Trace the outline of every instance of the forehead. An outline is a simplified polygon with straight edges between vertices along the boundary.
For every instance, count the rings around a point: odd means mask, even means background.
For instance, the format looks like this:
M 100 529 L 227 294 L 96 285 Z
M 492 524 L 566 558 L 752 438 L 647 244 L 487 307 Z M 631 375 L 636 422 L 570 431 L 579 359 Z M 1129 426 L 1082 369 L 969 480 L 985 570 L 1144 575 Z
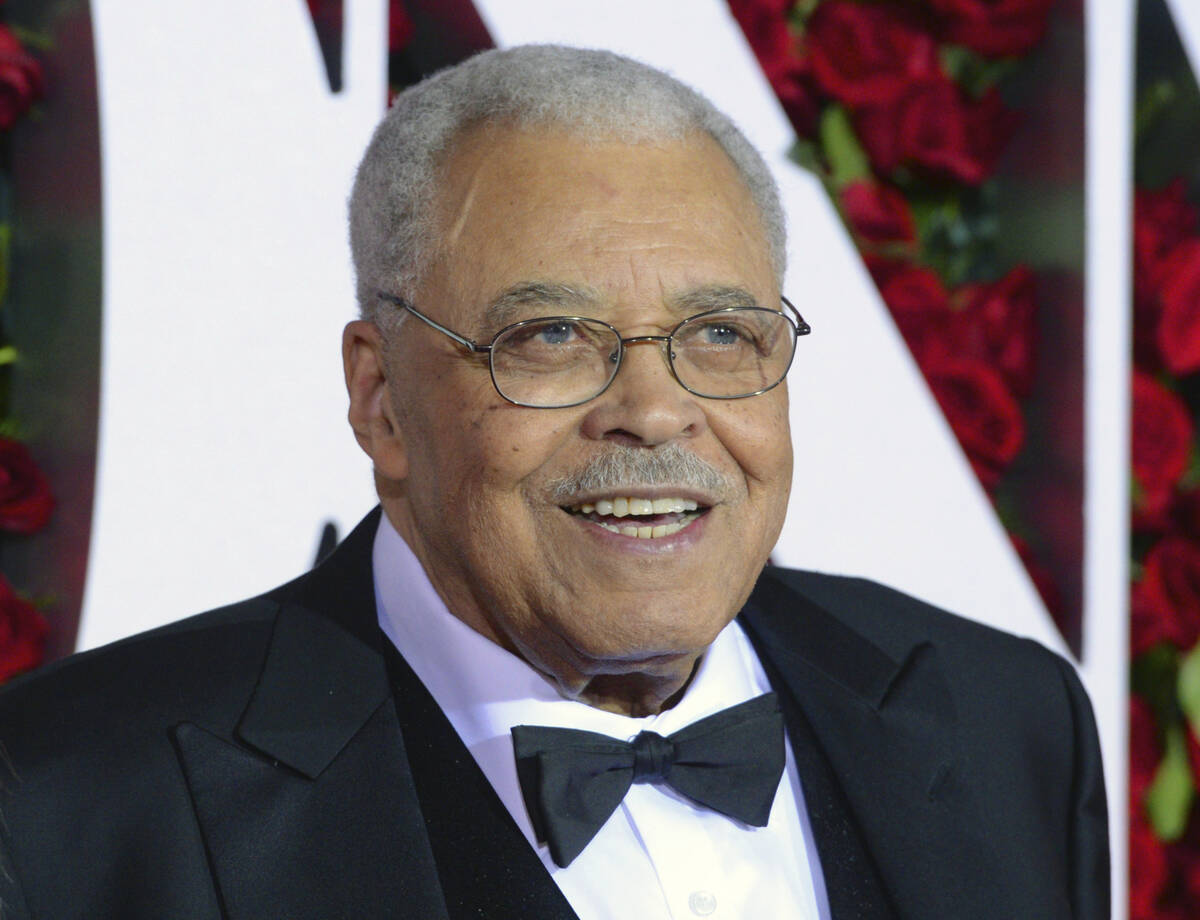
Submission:
M 761 219 L 743 180 L 720 147 L 705 134 L 651 144 L 590 140 L 559 130 L 520 130 L 488 126 L 463 136 L 443 165 L 435 213 L 439 244 L 430 274 L 440 299 L 452 301 L 462 318 L 477 319 L 490 304 L 498 319 L 537 303 L 538 292 L 566 288 L 594 310 L 656 304 L 680 306 L 716 288 L 742 292 L 751 300 L 770 303 L 777 294 Z

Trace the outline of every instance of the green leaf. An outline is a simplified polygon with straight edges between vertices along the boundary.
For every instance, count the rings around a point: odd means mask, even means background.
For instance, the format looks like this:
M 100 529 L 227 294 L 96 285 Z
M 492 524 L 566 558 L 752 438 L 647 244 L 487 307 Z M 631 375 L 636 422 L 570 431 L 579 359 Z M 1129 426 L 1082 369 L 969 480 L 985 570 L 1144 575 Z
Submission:
M 823 150 L 830 167 L 830 182 L 835 190 L 839 191 L 851 182 L 868 177 L 870 173 L 869 161 L 858 139 L 846 110 L 842 106 L 830 105 L 823 111 L 819 127 L 819 134 Z
M 1145 807 L 1150 823 L 1159 839 L 1168 842 L 1178 840 L 1184 832 L 1195 795 L 1195 789 L 1187 752 L 1183 726 L 1177 723 L 1167 728 L 1165 753 L 1145 797 Z
M 18 357 L 17 349 L 12 345 L 0 347 L 0 366 L 9 365 L 15 363 Z
M 789 159 L 824 179 L 825 170 L 821 161 L 820 152 L 817 144 L 807 138 L 798 138 L 788 152 Z
M 938 56 L 943 69 L 970 97 L 979 98 L 989 89 L 997 84 L 1013 71 L 1017 61 L 1012 58 L 987 58 L 962 45 L 944 44 L 939 47 Z
M 788 22 L 792 25 L 802 27 L 812 15 L 818 5 L 819 0 L 798 0 L 787 15 Z
M 1168 79 L 1162 79 L 1145 88 L 1136 102 L 1134 134 L 1135 140 L 1139 140 L 1164 112 L 1173 107 L 1179 94 L 1177 87 Z
M 954 82 L 961 82 L 981 66 L 981 59 L 978 54 L 965 46 L 952 44 L 942 44 L 938 50 L 938 58 L 943 69 Z
M 23 46 L 42 52 L 54 51 L 55 45 L 53 38 L 48 33 L 29 29 L 14 23 L 9 22 L 8 26 L 10 30 Z
M 1197 644 L 1181 661 L 1177 678 L 1177 695 L 1180 706 L 1191 726 L 1194 733 L 1200 736 L 1200 644 Z
M 1180 480 L 1179 487 L 1183 491 L 1200 486 L 1200 453 L 1195 448 L 1194 442 L 1189 452 L 1188 464 L 1186 469 Z

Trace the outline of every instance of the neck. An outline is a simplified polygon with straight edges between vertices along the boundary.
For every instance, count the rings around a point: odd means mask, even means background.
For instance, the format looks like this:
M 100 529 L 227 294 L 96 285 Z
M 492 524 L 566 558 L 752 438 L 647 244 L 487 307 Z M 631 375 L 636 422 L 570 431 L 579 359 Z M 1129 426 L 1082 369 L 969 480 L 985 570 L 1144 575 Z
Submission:
M 670 676 L 654 674 L 619 674 L 600 675 L 589 680 L 577 691 L 558 680 L 559 686 L 564 695 L 599 709 L 635 718 L 658 714 L 675 706 L 683 696 L 698 666 L 700 657 L 691 661 L 681 678 L 678 674 Z

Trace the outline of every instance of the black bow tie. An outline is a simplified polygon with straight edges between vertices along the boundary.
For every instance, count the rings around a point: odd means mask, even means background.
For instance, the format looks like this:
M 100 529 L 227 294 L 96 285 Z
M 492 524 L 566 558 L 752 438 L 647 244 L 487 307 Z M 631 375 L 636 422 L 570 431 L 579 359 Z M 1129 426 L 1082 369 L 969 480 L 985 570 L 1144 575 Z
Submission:
M 783 723 L 776 694 L 769 693 L 700 720 L 666 738 L 653 732 L 641 732 L 631 743 L 588 731 L 521 725 L 511 729 L 518 774 L 524 799 L 538 839 L 547 843 L 556 865 L 569 866 L 605 823 L 634 782 L 665 782 L 682 795 L 712 810 L 754 826 L 765 827 L 784 766 Z

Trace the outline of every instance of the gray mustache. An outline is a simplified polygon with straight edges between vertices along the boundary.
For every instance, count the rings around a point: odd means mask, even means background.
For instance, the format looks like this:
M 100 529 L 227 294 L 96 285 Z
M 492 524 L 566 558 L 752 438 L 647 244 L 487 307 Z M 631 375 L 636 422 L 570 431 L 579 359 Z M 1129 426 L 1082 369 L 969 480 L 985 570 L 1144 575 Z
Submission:
M 662 486 L 680 486 L 701 491 L 713 497 L 723 497 L 732 492 L 727 477 L 712 465 L 674 443 L 653 449 L 613 446 L 578 471 L 549 483 L 550 498 L 556 503 L 564 504 L 579 495 L 601 492 L 615 492 L 631 486 L 653 487 Z

